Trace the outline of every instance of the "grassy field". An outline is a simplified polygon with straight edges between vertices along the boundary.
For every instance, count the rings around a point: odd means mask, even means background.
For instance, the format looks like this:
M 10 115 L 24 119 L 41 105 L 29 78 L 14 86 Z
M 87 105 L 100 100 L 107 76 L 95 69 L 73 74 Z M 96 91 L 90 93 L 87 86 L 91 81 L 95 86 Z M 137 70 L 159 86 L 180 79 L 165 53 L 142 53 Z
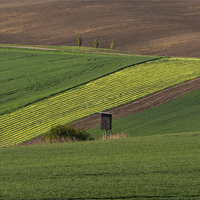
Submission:
M 166 88 L 200 76 L 200 59 L 172 59 L 163 59 L 133 66 L 117 72 L 80 86 L 67 91 L 54 97 L 41 101 L 12 113 L 0 116 L 1 123 L 0 128 L 1 133 L 0 138 L 1 146 L 16 144 L 23 142 L 43 134 L 50 129 L 52 125 L 69 123 L 80 118 L 121 105 Z
M 200 189 L 200 164 L 199 143 L 200 132 L 195 133 L 186 133 L 159 135 L 127 138 L 112 140 L 104 140 L 85 142 L 64 143 L 56 144 L 27 146 L 0 148 L 1 160 L 0 165 L 1 179 L 0 186 L 1 190 L 0 199 L 101 199 L 146 199 L 144 198 L 153 199 L 187 199 L 200 198 L 199 187 Z
M 77 46 L 64 46 L 46 45 L 30 45 L 12 44 L 0 44 L 0 47 L 9 48 L 15 48 L 32 49 L 36 49 L 45 50 L 49 49 L 50 50 L 54 50 L 59 51 L 72 53 L 76 52 L 83 53 L 103 53 L 107 54 L 111 53 L 113 54 L 120 53 L 125 55 L 130 53 L 127 52 L 114 50 L 102 48 L 97 48 L 84 46 L 80 46 L 80 48 Z M 157 57 L 156 55 L 155 57 Z
M 133 56 L 109 55 L 64 53 L 60 51 L 49 51 L 20 49 L 4 48 L 0 48 L 0 82 L 1 86 L 0 97 L 0 114 L 4 114 L 39 100 L 61 92 L 78 85 L 82 84 L 118 70 L 122 68 L 156 58 L 157 57 L 143 56 Z M 67 48 L 62 47 L 66 50 Z
M 161 134 L 175 133 L 188 132 L 194 132 L 200 130 L 200 125 L 199 121 L 200 117 L 200 101 L 199 103 L 200 95 L 200 89 L 199 89 L 172 101 L 154 108 L 141 112 L 122 118 L 112 121 L 112 133 L 128 133 L 132 136 L 143 136 Z M 94 137 L 99 138 L 102 134 L 100 126 L 96 127 L 86 131 Z

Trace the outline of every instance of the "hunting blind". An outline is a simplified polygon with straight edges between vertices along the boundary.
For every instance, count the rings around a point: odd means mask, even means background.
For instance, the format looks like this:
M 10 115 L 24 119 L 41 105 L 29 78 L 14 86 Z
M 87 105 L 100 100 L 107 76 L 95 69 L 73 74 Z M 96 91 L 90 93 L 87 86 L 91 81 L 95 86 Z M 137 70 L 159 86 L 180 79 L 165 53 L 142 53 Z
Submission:
M 100 112 L 101 116 L 101 130 L 105 130 L 105 140 L 107 137 L 107 130 L 111 130 L 112 128 L 112 114 L 108 113 L 106 113 Z

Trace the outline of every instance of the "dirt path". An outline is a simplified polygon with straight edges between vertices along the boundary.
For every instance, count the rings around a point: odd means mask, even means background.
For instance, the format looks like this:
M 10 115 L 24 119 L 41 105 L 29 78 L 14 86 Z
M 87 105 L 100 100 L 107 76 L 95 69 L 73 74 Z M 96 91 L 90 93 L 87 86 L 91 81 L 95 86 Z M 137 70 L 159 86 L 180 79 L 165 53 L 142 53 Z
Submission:
M 37 47 L 33 47 L 29 46 L 31 47 L 27 46 L 1 46 L 0 44 L 0 47 L 11 48 L 16 48 L 27 49 L 31 49 L 42 50 L 55 51 L 58 49 L 47 48 Z
M 155 93 L 125 105 L 112 109 L 105 111 L 113 114 L 113 120 L 137 113 L 166 103 L 182 96 L 200 88 L 200 78 L 196 78 L 198 79 L 191 80 L 175 86 L 166 89 Z M 100 114 L 95 114 L 76 121 L 72 123 L 80 128 L 82 127 L 86 130 L 90 129 L 96 126 L 100 125 L 101 121 L 100 116 Z M 44 140 L 44 135 L 41 136 L 30 141 L 26 142 L 20 145 L 25 145 L 42 144 Z

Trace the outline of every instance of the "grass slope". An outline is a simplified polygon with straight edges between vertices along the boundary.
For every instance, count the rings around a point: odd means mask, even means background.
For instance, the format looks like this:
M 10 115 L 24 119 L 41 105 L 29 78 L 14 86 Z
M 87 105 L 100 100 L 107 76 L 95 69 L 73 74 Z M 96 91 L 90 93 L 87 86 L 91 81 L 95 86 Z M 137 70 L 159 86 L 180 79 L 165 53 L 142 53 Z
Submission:
M 13 44 L 0 44 L 0 47 L 11 48 L 15 48 L 32 49 L 49 50 L 56 50 L 64 52 L 74 53 L 74 52 L 91 53 L 109 53 L 113 54 L 120 53 L 125 55 L 126 54 L 131 54 L 127 52 L 114 50 L 102 48 L 97 48 L 84 46 L 80 46 L 80 48 L 77 46 L 58 46 L 52 45 L 54 46 L 49 45 L 45 46 L 46 45 L 31 45 Z M 155 57 L 157 57 L 156 55 Z
M 138 65 L 132 66 L 116 72 L 75 88 L 69 90 L 54 97 L 40 101 L 27 107 L 20 109 L 13 113 L 0 116 L 1 123 L 0 126 L 0 145 L 4 146 L 12 144 L 18 144 L 43 134 L 50 129 L 52 125 L 65 124 L 92 114 L 125 104 L 140 98 L 166 88 L 200 76 L 200 59 L 161 59 L 156 61 L 152 61 Z
M 154 108 L 119 119 L 113 121 L 112 124 L 113 129 L 112 130 L 113 133 L 123 133 L 127 132 L 133 136 L 143 136 L 159 134 L 175 133 L 186 132 L 200 131 L 200 101 L 199 103 L 200 95 L 200 89 L 192 92 L 179 98 L 167 103 Z M 99 126 L 91 129 L 86 132 L 97 138 L 101 136 L 102 133 Z
M 122 68 L 156 58 L 157 57 L 133 56 L 109 55 L 87 54 L 69 53 L 65 53 L 54 51 L 47 51 L 22 49 L 0 48 L 0 83 L 1 87 L 0 94 L 0 114 L 7 113 L 26 105 L 74 87 L 118 70 Z
M 135 199 L 145 198 L 152 199 L 185 199 L 200 198 L 199 190 L 200 186 L 200 155 L 199 153 L 200 141 L 199 142 L 200 132 L 194 133 L 187 133 L 147 136 L 141 137 L 136 137 L 114 140 L 54 144 L 50 145 L 10 147 L 6 148 L 0 148 L 1 160 L 0 164 L 1 178 L 0 186 L 1 190 L 0 199 Z

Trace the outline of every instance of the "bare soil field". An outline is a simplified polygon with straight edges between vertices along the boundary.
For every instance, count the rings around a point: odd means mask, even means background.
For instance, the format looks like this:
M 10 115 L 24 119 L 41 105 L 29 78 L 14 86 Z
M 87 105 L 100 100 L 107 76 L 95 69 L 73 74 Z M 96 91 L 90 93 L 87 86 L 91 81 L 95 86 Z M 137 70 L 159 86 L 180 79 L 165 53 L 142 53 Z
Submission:
M 1 18 L 0 29 L 0 44 L 45 45 L 60 45 L 77 46 L 78 35 L 81 34 L 83 42 L 82 46 L 94 47 L 93 41 L 96 37 L 99 41 L 99 47 L 104 48 L 109 48 L 113 39 L 116 50 L 145 55 L 162 55 L 186 57 L 200 57 L 200 28 L 199 24 L 200 18 L 200 1 L 194 0 L 139 0 L 119 0 L 105 1 L 99 0 L 87 1 L 81 0 L 77 1 L 49 0 L 14 0 L 10 1 L 4 0 L 0 0 L 0 7 Z
M 136 113 L 158 106 L 173 100 L 200 88 L 200 78 L 197 78 L 169 88 L 155 93 L 153 94 L 127 104 L 110 110 L 105 111 L 113 114 L 112 118 L 113 120 L 127 116 Z M 101 116 L 98 112 L 97 114 L 86 117 L 77 121 L 73 122 L 74 125 L 81 128 L 83 127 L 86 130 L 92 128 L 101 124 Z M 22 144 L 20 145 L 26 145 L 43 144 L 44 142 L 44 135 L 29 141 Z

